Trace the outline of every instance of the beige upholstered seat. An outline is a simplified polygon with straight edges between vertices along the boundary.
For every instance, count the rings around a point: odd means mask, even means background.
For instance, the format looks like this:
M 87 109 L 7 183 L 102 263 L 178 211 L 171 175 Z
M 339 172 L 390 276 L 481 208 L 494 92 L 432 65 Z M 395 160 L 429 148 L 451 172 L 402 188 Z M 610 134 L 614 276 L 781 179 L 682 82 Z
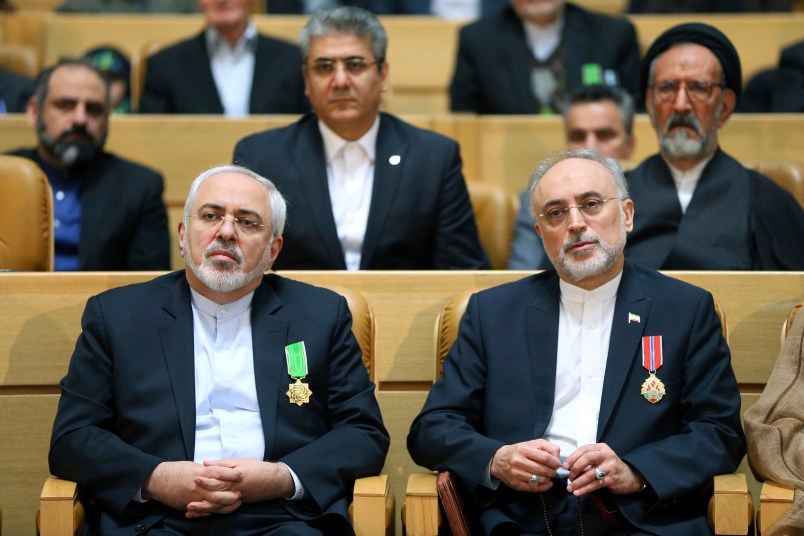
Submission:
M 804 209 L 804 164 L 793 160 L 775 159 L 759 159 L 746 161 L 744 164 L 747 168 L 755 170 L 770 178 L 779 185 L 791 192 L 791 193 Z
M 0 46 L 0 68 L 26 77 L 33 78 L 37 76 L 40 68 L 40 62 L 38 54 L 33 48 L 22 45 L 9 45 L 5 44 Z
M 0 235 L 0 270 L 52 271 L 54 251 L 53 234 L 53 218 L 52 195 L 48 180 L 41 168 L 28 159 L 12 156 L 0 155 Z
M 487 184 L 473 184 L 469 183 L 468 189 L 479 234 L 480 241 L 489 258 L 492 269 L 502 270 L 506 268 L 511 249 L 513 229 L 518 208 L 518 199 L 508 193 L 501 187 Z

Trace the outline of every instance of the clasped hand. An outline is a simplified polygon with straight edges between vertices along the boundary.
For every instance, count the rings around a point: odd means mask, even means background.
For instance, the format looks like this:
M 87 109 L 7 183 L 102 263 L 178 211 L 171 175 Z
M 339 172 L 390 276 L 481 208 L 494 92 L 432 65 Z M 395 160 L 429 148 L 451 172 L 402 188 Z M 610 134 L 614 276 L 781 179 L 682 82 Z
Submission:
M 234 458 L 214 461 L 206 461 L 202 464 L 187 461 L 163 462 L 158 465 L 143 485 L 143 497 L 156 500 L 172 508 L 185 511 L 187 518 L 203 517 L 212 514 L 228 514 L 239 508 L 242 503 L 270 500 L 291 495 L 294 489 L 294 484 L 287 467 L 282 464 L 243 458 Z
M 491 466 L 491 475 L 499 479 L 508 486 L 519 491 L 532 492 L 543 492 L 551 488 L 558 469 L 562 467 L 569 471 L 567 491 L 578 497 L 606 487 L 614 494 L 628 494 L 641 490 L 642 484 L 639 473 L 626 463 L 606 443 L 601 443 L 582 446 L 575 451 L 562 463 L 559 458 L 560 448 L 541 438 L 538 439 L 501 447 L 494 455 Z M 602 479 L 597 479 L 595 473 L 596 467 L 606 473 Z

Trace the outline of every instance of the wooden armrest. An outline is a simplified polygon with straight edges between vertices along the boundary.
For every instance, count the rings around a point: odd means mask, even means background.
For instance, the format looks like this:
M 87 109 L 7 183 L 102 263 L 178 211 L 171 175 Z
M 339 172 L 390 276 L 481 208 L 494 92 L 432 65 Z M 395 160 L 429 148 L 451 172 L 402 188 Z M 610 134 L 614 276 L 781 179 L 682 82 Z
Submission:
M 437 536 L 438 528 L 441 523 L 436 484 L 436 474 L 430 474 L 411 474 L 408 479 L 406 494 L 402 515 L 407 536 Z
M 742 473 L 732 473 L 734 474 L 718 475 L 714 477 L 714 494 L 709 504 L 709 522 L 717 535 L 748 535 L 753 517 L 753 501 L 749 493 L 746 476 Z
M 387 475 L 376 476 L 360 478 L 355 481 L 352 506 L 353 512 L 353 526 L 356 536 L 373 536 L 382 534 L 389 535 L 394 534 L 394 516 L 395 502 L 393 494 L 389 493 L 390 482 Z
M 45 482 L 40 497 L 40 507 L 37 517 L 38 533 L 44 536 L 72 536 L 83 532 L 84 518 L 84 509 L 79 499 L 76 483 L 51 476 Z
M 760 493 L 760 509 L 758 515 L 759 535 L 766 534 L 767 530 L 777 522 L 779 518 L 787 512 L 792 506 L 795 491 L 772 481 L 765 481 L 762 486 Z

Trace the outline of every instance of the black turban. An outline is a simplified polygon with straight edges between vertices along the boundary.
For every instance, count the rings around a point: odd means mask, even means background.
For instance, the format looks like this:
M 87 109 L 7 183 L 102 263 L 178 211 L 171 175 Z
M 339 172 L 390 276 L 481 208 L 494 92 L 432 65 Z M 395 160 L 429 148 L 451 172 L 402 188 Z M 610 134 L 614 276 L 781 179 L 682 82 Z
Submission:
M 686 23 L 671 28 L 663 33 L 652 43 L 642 62 L 640 86 L 646 92 L 649 82 L 650 63 L 658 56 L 675 45 L 683 43 L 694 43 L 706 47 L 717 57 L 723 70 L 725 86 L 734 91 L 738 102 L 742 91 L 742 76 L 739 56 L 734 46 L 727 36 L 715 27 L 701 23 Z

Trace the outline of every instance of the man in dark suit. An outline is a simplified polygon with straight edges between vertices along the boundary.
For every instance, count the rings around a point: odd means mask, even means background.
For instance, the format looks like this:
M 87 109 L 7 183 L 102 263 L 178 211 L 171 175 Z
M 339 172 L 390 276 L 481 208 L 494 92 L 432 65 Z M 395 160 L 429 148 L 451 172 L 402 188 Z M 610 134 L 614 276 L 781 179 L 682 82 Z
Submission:
M 638 93 L 639 49 L 633 24 L 625 20 L 590 12 L 563 0 L 511 0 L 510 6 L 485 16 L 461 30 L 455 69 L 450 87 L 451 111 L 467 111 L 482 114 L 510 114 L 561 113 L 564 108 L 563 98 L 581 85 L 603 84 L 623 86 L 635 99 Z
M 167 270 L 170 265 L 170 245 L 166 210 L 162 200 L 163 178 L 157 172 L 104 151 L 110 112 L 108 82 L 99 70 L 85 60 L 64 60 L 55 66 L 44 70 L 36 80 L 34 96 L 28 102 L 27 115 L 29 124 L 36 129 L 38 144 L 36 148 L 17 150 L 9 153 L 31 159 L 41 167 L 49 179 L 54 198 L 55 270 Z
M 108 291 L 88 301 L 79 338 L 66 376 L 53 430 L 49 460 L 52 474 L 77 481 L 99 508 L 97 533 L 200 534 L 246 535 L 259 534 L 349 534 L 347 508 L 355 478 L 380 472 L 390 442 L 353 333 L 347 302 L 334 292 L 267 274 L 282 247 L 286 203 L 271 182 L 244 168 L 224 166 L 202 173 L 192 184 L 177 237 L 188 269 L 163 276 L 149 282 Z
M 742 79 L 739 55 L 730 40 L 716 28 L 700 23 L 688 23 L 671 28 L 658 37 L 648 51 L 642 68 L 641 86 L 646 92 L 646 108 L 659 141 L 660 154 L 649 157 L 628 175 L 629 186 L 634 203 L 640 208 L 626 250 L 626 257 L 633 262 L 657 269 L 674 270 L 804 270 L 804 248 L 798 246 L 804 233 L 804 212 L 791 194 L 765 176 L 746 168 L 719 147 L 718 131 L 729 119 L 741 96 Z
M 25 113 L 27 102 L 33 92 L 34 86 L 33 80 L 6 70 L 0 68 L 0 115 L 14 113 Z
M 299 68 L 301 57 L 297 48 L 291 44 L 259 34 L 249 17 L 255 0 L 233 0 L 225 2 L 214 0 L 198 0 L 208 26 L 201 34 L 160 51 L 148 58 L 144 90 L 140 99 L 139 112 L 148 113 L 222 114 L 233 117 L 272 113 L 295 114 L 307 111 L 309 106 L 303 92 L 303 83 Z
M 470 299 L 455 342 L 444 363 L 444 374 L 433 386 L 421 414 L 413 422 L 407 446 L 415 462 L 432 469 L 451 471 L 476 500 L 485 534 L 656 534 L 679 536 L 710 533 L 705 516 L 713 476 L 735 470 L 746 450 L 740 422 L 740 396 L 711 294 L 703 290 L 624 261 L 623 250 L 635 211 L 617 161 L 583 148 L 548 158 L 539 164 L 531 176 L 530 190 L 541 236 L 555 269 L 478 293 Z
M 288 245 L 276 265 L 276 269 L 477 269 L 489 267 L 480 243 L 463 174 L 458 144 L 448 138 L 417 128 L 379 110 L 382 92 L 388 88 L 388 65 L 385 61 L 387 35 L 376 17 L 367 11 L 351 7 L 341 7 L 318 12 L 309 19 L 301 34 L 306 92 L 315 110 L 292 125 L 246 137 L 235 146 L 234 162 L 269 176 L 289 201 Z

